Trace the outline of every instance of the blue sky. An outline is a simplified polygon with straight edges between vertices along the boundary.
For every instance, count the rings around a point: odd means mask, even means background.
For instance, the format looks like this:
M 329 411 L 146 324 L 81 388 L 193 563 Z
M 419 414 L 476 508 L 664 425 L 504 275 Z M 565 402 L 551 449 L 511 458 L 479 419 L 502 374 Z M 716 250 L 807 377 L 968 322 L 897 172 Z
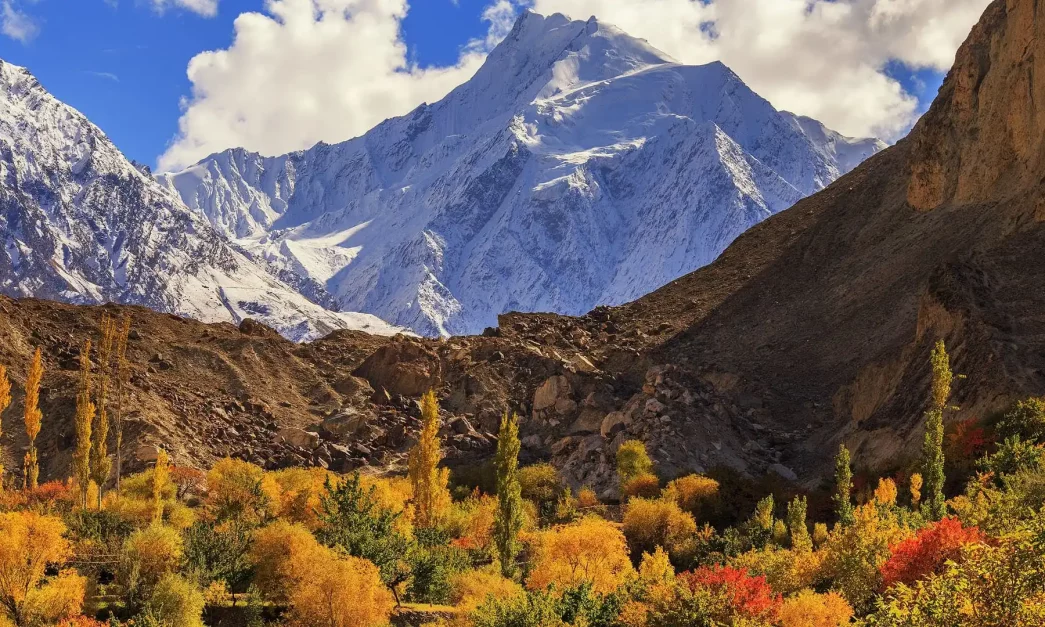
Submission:
M 114 7 L 102 0 L 42 0 L 23 9 L 40 25 L 39 34 L 27 43 L 0 36 L 0 58 L 29 68 L 49 91 L 85 114 L 93 122 L 103 129 L 129 158 L 151 165 L 176 133 L 180 99 L 191 92 L 185 69 L 190 59 L 201 51 L 227 47 L 232 39 L 233 22 L 240 13 L 262 9 L 262 0 L 222 0 L 213 19 L 175 8 L 159 13 L 149 6 L 133 0 L 124 0 Z M 413 4 L 402 26 L 412 59 L 423 66 L 452 64 L 457 60 L 462 45 L 487 31 L 481 19 L 484 0 L 424 0 Z
M 200 52 L 234 47 L 233 21 L 242 13 L 263 10 L 263 0 L 0 0 L 0 8 L 10 7 L 25 14 L 39 30 L 32 38 L 0 37 L 0 58 L 29 68 L 54 95 L 85 113 L 131 158 L 153 166 L 178 135 L 183 99 L 193 94 L 193 86 L 186 74 L 187 64 Z M 562 10 L 573 12 L 605 11 L 607 19 L 688 62 L 705 62 L 719 56 L 755 89 L 779 106 L 817 117 L 839 130 L 862 134 L 887 128 L 880 136 L 901 132 L 933 99 L 954 50 L 987 0 L 910 0 L 911 12 L 896 32 L 876 33 L 837 65 L 789 77 L 770 65 L 780 51 L 746 54 L 743 46 L 699 46 L 699 35 L 692 35 L 693 50 L 686 49 L 687 33 L 659 39 L 658 28 L 632 18 L 647 0 L 524 0 L 541 11 Z M 492 23 L 483 19 L 484 10 L 496 3 L 519 10 L 520 0 L 461 0 L 415 0 L 399 26 L 409 62 L 424 67 L 446 68 L 457 65 L 460 72 L 445 80 L 460 80 L 475 68 L 462 60 L 462 51 L 469 42 L 486 36 Z M 301 142 L 269 144 L 257 139 L 264 129 L 242 136 L 220 137 L 212 145 L 195 138 L 199 147 L 189 154 L 196 159 L 228 142 L 271 153 L 309 145 L 316 140 L 338 141 L 362 130 L 338 128 L 326 136 L 324 128 L 303 130 Z M 909 59 L 894 59 L 874 51 L 904 43 L 904 37 L 935 41 L 947 40 L 943 50 L 913 51 Z M 817 26 L 809 15 L 796 15 L 792 43 L 796 60 L 819 51 L 805 49 L 809 30 Z M 212 18 L 172 6 L 157 12 L 152 2 L 217 2 L 217 13 Z M 905 92 L 899 100 L 885 88 L 853 96 L 854 84 L 861 88 L 891 78 L 899 82 Z M 404 113 L 423 99 L 438 97 L 440 86 L 413 94 L 387 114 Z M 269 83 L 255 93 L 241 95 L 243 111 L 234 114 L 249 118 L 249 103 L 274 96 Z M 947 37 L 927 36 L 918 29 L 941 29 L 936 13 L 950 10 Z M 661 4 L 692 13 L 702 10 L 689 0 L 672 0 Z M 721 5 L 742 7 L 775 0 L 715 0 Z M 729 40 L 729 22 L 723 16 L 720 39 Z M 202 128 L 221 128 L 220 120 Z M 777 29 L 780 23 L 768 22 L 767 28 Z M 675 21 L 670 14 L 660 19 Z

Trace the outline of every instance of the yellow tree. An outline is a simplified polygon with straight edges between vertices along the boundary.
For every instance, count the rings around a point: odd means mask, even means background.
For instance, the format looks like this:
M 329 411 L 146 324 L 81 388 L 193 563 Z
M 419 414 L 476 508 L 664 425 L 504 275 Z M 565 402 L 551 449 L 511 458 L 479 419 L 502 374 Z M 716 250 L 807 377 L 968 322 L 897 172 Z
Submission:
M 46 577 L 49 565 L 60 565 L 71 556 L 71 548 L 64 536 L 66 529 L 60 519 L 29 511 L 0 513 L 0 612 L 7 620 L 2 622 L 20 627 L 34 625 L 53 625 L 79 614 L 85 594 L 85 579 L 71 572 L 63 572 L 51 578 Z
M 92 425 L 95 412 L 95 406 L 92 400 L 92 385 L 90 353 L 91 349 L 91 342 L 87 339 L 80 353 L 80 365 L 79 386 L 76 407 L 75 423 L 77 440 L 73 459 L 74 475 L 78 482 L 81 506 L 86 510 L 91 477 L 91 466 L 90 462 Z
M 116 467 L 116 490 L 119 495 L 121 486 L 124 403 L 126 389 L 129 383 L 130 369 L 126 355 L 131 323 L 130 317 L 125 315 L 121 321 L 121 326 L 117 340 L 116 355 L 115 400 L 116 404 L 114 416 Z
M 944 487 L 945 482 L 943 441 L 944 437 L 943 415 L 949 401 L 953 376 L 944 342 L 940 340 L 935 345 L 931 358 L 932 373 L 931 406 L 927 415 L 926 428 L 923 445 L 923 467 L 924 497 L 928 515 L 934 520 L 942 519 L 946 514 Z
M 11 387 L 5 366 L 0 365 L 0 417 L 7 408 L 8 408 L 11 402 Z M 4 470 L 1 462 L 0 464 L 0 488 L 3 487 L 2 475 Z M 0 435 L 2 435 L 2 429 L 0 429 Z
M 628 545 L 624 535 L 614 524 L 597 517 L 587 517 L 574 524 L 555 527 L 537 534 L 530 572 L 526 582 L 528 588 L 540 591 L 553 584 L 559 589 L 565 589 L 588 583 L 596 593 L 606 594 L 616 589 L 635 574 L 628 554 Z
M 41 428 L 42 414 L 39 408 L 39 394 L 43 373 L 41 350 L 37 347 L 27 375 L 24 409 L 24 423 L 29 443 L 29 447 L 24 460 L 24 471 L 23 488 L 35 489 L 38 487 L 39 470 L 38 457 L 35 442 Z
M 163 497 L 163 490 L 168 481 L 169 475 L 169 457 L 165 449 L 159 448 L 157 452 L 157 458 L 153 473 L 153 517 L 154 521 L 158 522 L 162 521 L 164 508 Z
M 111 472 L 112 462 L 108 454 L 107 446 L 109 427 L 109 420 L 107 410 L 107 399 L 110 387 L 113 350 L 117 332 L 117 321 L 107 313 L 102 316 L 101 327 L 101 340 L 98 347 L 98 361 L 99 367 L 95 391 L 97 411 L 92 431 L 93 439 L 91 450 L 91 478 L 97 484 L 98 506 L 100 510 L 105 486 Z
M 441 443 L 438 435 L 439 427 L 438 403 L 434 391 L 429 391 L 421 399 L 422 427 L 418 442 L 410 453 L 408 468 L 413 491 L 414 507 L 414 523 L 420 528 L 432 527 L 438 522 L 449 505 L 450 500 L 446 482 L 447 476 L 439 470 L 439 464 L 442 458 Z

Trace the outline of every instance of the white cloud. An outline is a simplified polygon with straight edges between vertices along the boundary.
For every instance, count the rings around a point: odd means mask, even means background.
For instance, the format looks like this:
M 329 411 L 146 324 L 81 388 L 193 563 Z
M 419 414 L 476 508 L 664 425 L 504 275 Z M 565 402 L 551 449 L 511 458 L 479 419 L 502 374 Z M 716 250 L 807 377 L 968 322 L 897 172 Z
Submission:
M 885 65 L 894 60 L 914 68 L 948 69 L 956 51 L 990 0 L 527 0 L 540 13 L 562 12 L 582 20 L 592 15 L 614 24 L 687 63 L 704 63 L 719 59 L 732 68 L 747 84 L 778 107 L 814 117 L 841 132 L 853 135 L 878 135 L 892 140 L 909 127 L 918 109 L 917 100 L 884 72 Z
M 162 12 L 172 7 L 184 9 L 198 14 L 205 17 L 212 17 L 217 15 L 218 7 L 218 0 L 149 0 L 152 6 L 158 11 Z
M 40 28 L 36 21 L 26 13 L 18 9 L 11 0 L 3 0 L 0 10 L 0 31 L 6 36 L 25 44 L 29 42 L 39 34 Z
M 187 72 L 192 85 L 192 95 L 184 101 L 178 135 L 157 163 L 161 170 L 180 168 L 216 151 L 239 146 L 271 155 L 306 148 L 320 141 L 336 142 L 360 135 L 387 117 L 404 114 L 423 102 L 434 102 L 471 76 L 481 64 L 488 49 L 510 30 L 515 12 L 508 0 L 497 0 L 484 15 L 490 23 L 490 37 L 464 45 L 459 61 L 451 67 L 421 68 L 408 61 L 408 49 L 401 37 L 400 24 L 408 11 L 407 0 L 266 0 L 264 13 L 245 13 L 236 18 L 234 41 L 228 49 L 201 53 L 191 60 Z
M 895 140 L 916 118 L 919 101 L 883 70 L 891 61 L 917 68 L 948 69 L 957 48 L 990 0 L 492 0 L 483 15 L 490 24 L 488 36 L 465 44 L 457 65 L 422 69 L 411 63 L 399 26 L 408 9 L 407 0 L 265 0 L 264 12 L 244 13 L 236 19 L 234 41 L 227 49 L 201 53 L 187 67 L 193 94 L 184 100 L 178 135 L 158 162 L 162 170 L 185 166 L 215 151 L 238 145 L 270 155 L 306 148 L 319 141 L 338 142 L 361 134 L 387 117 L 403 114 L 422 102 L 434 102 L 475 72 L 487 51 L 509 32 L 520 4 L 542 13 L 563 12 L 580 20 L 594 14 L 687 63 L 725 62 L 755 90 L 778 107 L 814 117 L 841 132 L 856 136 L 875 135 Z M 150 0 L 155 3 L 216 4 L 216 0 Z

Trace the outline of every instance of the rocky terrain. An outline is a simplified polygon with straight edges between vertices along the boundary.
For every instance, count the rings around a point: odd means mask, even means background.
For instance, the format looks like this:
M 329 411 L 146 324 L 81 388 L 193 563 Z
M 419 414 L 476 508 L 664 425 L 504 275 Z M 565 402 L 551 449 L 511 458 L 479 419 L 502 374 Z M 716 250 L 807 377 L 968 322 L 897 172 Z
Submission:
M 860 465 L 889 467 L 918 449 L 927 396 L 929 347 L 944 338 L 960 378 L 948 420 L 981 417 L 1022 396 L 1045 393 L 1045 178 L 1045 66 L 1045 0 L 996 0 L 963 45 L 934 105 L 905 140 L 877 155 L 826 189 L 743 234 L 716 262 L 632 303 L 575 318 L 545 314 L 508 314 L 480 336 L 443 339 L 383 338 L 342 331 L 311 343 L 296 345 L 257 323 L 207 325 L 135 308 L 133 401 L 138 413 L 128 451 L 145 461 L 153 444 L 170 446 L 178 463 L 204 463 L 226 453 L 271 465 L 313 463 L 338 468 L 398 466 L 416 429 L 417 395 L 432 386 L 443 404 L 448 464 L 462 468 L 491 453 L 496 422 L 506 408 L 522 415 L 523 460 L 550 459 L 575 484 L 588 483 L 612 494 L 612 452 L 625 437 L 645 440 L 663 475 L 727 466 L 749 476 L 812 477 L 827 469 L 838 442 L 847 441 Z M 70 423 L 75 345 L 94 330 L 101 309 L 30 300 L 0 301 L 0 357 L 21 378 L 32 345 L 43 345 L 47 358 L 44 431 L 46 474 L 58 476 L 72 444 Z M 17 405 L 4 416 L 4 447 L 11 469 L 21 454 Z

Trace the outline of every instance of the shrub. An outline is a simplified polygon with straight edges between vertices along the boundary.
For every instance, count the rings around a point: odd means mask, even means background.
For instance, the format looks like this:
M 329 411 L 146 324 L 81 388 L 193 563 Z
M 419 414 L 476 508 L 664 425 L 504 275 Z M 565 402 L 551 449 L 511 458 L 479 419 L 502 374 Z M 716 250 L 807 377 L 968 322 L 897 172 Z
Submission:
M 471 611 L 491 598 L 502 600 L 525 595 L 523 588 L 517 583 L 504 577 L 495 569 L 488 569 L 467 570 L 456 574 L 452 580 L 449 601 L 463 611 Z
M 158 624 L 171 627 L 203 627 L 202 615 L 205 604 L 204 595 L 191 582 L 175 574 L 166 574 L 155 586 L 147 607 L 147 612 Z
M 520 468 L 518 473 L 521 497 L 535 504 L 542 520 L 547 520 L 553 517 L 555 504 L 564 487 L 557 471 L 551 464 L 543 463 Z
M 616 462 L 618 475 L 622 485 L 640 474 L 653 473 L 653 464 L 646 451 L 645 445 L 640 440 L 628 440 L 621 444 L 616 454 Z
M 317 529 L 320 523 L 316 514 L 322 497 L 325 493 L 325 484 L 331 473 L 322 468 L 314 467 L 310 468 L 290 468 L 268 473 L 279 488 L 278 516 L 290 522 L 302 524 L 311 530 Z
M 662 601 L 655 602 L 649 616 L 649 622 L 652 627 L 681 627 L 685 625 L 728 625 L 751 622 L 762 624 L 774 620 L 781 604 L 780 597 L 774 594 L 763 577 L 752 577 L 745 570 L 724 566 L 704 567 L 693 571 L 680 574 L 675 595 Z
M 674 557 L 683 557 L 692 550 L 693 535 L 697 532 L 696 523 L 692 515 L 681 510 L 674 500 L 634 498 L 626 506 L 623 521 L 623 529 L 633 556 L 639 557 L 643 552 L 652 553 L 659 546 L 663 547 Z
M 683 510 L 688 512 L 698 519 L 717 497 L 720 485 L 718 481 L 702 475 L 691 474 L 671 481 L 665 489 L 664 496 L 675 500 Z
M 155 524 L 134 532 L 124 543 L 119 569 L 119 579 L 128 591 L 132 602 L 141 602 L 148 598 L 153 587 L 167 574 L 176 571 L 183 554 L 183 545 L 181 536 L 171 527 Z
M 290 591 L 297 585 L 297 581 L 301 574 L 302 563 L 310 553 L 320 548 L 319 544 L 305 526 L 279 520 L 257 531 L 249 552 L 249 560 L 254 569 L 254 585 L 266 598 L 279 602 L 285 602 Z
M 881 568 L 881 573 L 884 587 L 888 587 L 898 582 L 909 584 L 931 573 L 939 572 L 946 561 L 958 559 L 963 546 L 984 541 L 986 537 L 975 527 L 963 527 L 961 522 L 955 518 L 945 518 L 924 528 L 914 536 L 906 539 L 890 547 L 891 555 Z
M 407 591 L 410 601 L 434 604 L 444 604 L 449 602 L 452 589 L 452 578 L 470 566 L 467 556 L 462 550 L 442 544 L 416 548 L 411 557 L 411 578 Z
M 573 524 L 561 526 L 537 533 L 534 545 L 534 555 L 527 583 L 527 588 L 541 590 L 553 584 L 559 589 L 589 584 L 595 593 L 607 593 L 615 589 L 628 577 L 634 573 L 628 554 L 627 542 L 623 534 L 612 524 L 599 518 L 590 517 Z
M 207 474 L 207 496 L 204 503 L 204 509 L 210 520 L 220 523 L 231 520 L 239 521 L 252 525 L 259 525 L 279 512 L 280 496 L 278 484 L 258 466 L 241 460 L 225 458 L 216 463 Z
M 296 624 L 306 627 L 367 627 L 387 624 L 395 603 L 392 595 L 382 582 L 379 571 L 374 565 L 366 560 L 347 556 L 339 556 L 332 551 L 321 547 L 302 557 L 299 582 L 288 592 L 292 608 L 291 614 Z
M 651 473 L 641 473 L 624 482 L 622 486 L 622 493 L 625 498 L 633 498 L 637 497 L 650 499 L 655 498 L 660 494 L 660 483 L 658 477 Z
M 1045 443 L 1045 398 L 1031 398 L 1018 401 L 1006 413 L 998 423 L 996 429 L 998 437 L 1002 439 L 1016 437 L 1035 443 Z

